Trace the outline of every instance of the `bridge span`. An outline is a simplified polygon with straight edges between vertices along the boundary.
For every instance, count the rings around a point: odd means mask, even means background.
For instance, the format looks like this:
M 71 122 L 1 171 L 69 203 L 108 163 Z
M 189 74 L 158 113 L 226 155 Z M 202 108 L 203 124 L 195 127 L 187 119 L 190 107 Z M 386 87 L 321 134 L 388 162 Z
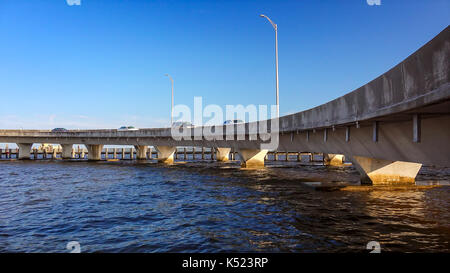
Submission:
M 403 61 L 382 75 L 363 86 L 343 96 L 312 109 L 285 116 L 279 118 L 279 128 L 267 131 L 278 136 L 278 150 L 303 152 L 308 151 L 325 153 L 331 162 L 342 162 L 342 154 L 350 159 L 361 174 L 361 182 L 374 184 L 385 183 L 412 183 L 423 164 L 450 167 L 450 26 L 433 39 Z M 100 160 L 103 145 L 135 145 L 138 159 L 146 159 L 147 146 L 154 146 L 158 152 L 158 160 L 167 163 L 173 163 L 173 155 L 177 146 L 199 146 L 216 148 L 218 160 L 226 161 L 231 148 L 236 149 L 246 167 L 263 166 L 267 150 L 260 147 L 265 141 L 252 138 L 251 127 L 260 125 L 256 123 L 245 123 L 243 132 L 236 128 L 231 132 L 223 125 L 199 128 L 200 130 L 225 132 L 219 137 L 206 135 L 178 140 L 172 138 L 171 128 L 152 128 L 126 132 L 109 129 L 99 130 L 72 130 L 65 132 L 52 132 L 48 130 L 0 130 L 0 142 L 19 144 L 19 159 L 30 158 L 30 151 L 33 143 L 53 143 L 62 145 L 63 158 L 71 158 L 72 144 L 85 144 L 89 152 L 88 156 L 90 160 Z M 196 127 L 189 131 L 189 136 L 195 136 Z M 267 122 L 272 125 L 274 119 Z

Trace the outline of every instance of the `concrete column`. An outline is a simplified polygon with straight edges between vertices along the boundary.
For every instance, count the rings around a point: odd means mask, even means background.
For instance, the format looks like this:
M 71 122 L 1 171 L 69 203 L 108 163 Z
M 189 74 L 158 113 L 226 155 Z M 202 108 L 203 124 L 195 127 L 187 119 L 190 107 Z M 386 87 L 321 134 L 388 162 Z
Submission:
M 417 175 L 422 165 L 423 164 L 418 163 L 384 160 L 364 157 L 356 156 L 352 156 L 351 159 L 355 168 L 361 173 L 361 183 L 366 184 L 381 185 L 414 183 Z
M 216 148 L 216 157 L 217 161 L 225 162 L 229 160 L 229 154 L 231 150 L 231 148 Z
M 97 144 L 95 145 L 84 145 L 87 147 L 88 151 L 88 160 L 95 161 L 97 161 L 101 160 L 101 155 L 103 148 L 104 145 Z
M 73 144 L 61 144 L 62 151 L 61 154 L 61 158 L 64 159 L 72 159 L 72 150 Z
M 265 155 L 267 154 L 268 150 L 251 149 L 238 149 L 238 152 L 241 159 L 241 166 L 244 167 L 250 168 L 259 167 L 264 167 L 264 163 Z
M 162 162 L 168 164 L 172 164 L 174 161 L 174 155 L 176 148 L 177 147 L 169 146 L 156 146 L 155 148 L 157 151 L 158 158 L 156 159 L 160 162 Z
M 19 148 L 18 159 L 30 159 L 32 143 L 31 144 L 27 143 L 17 143 L 17 144 Z
M 141 160 L 146 160 L 147 158 L 147 154 L 148 146 L 145 146 L 135 145 L 136 153 L 136 159 Z
M 344 161 L 344 155 L 336 154 L 325 154 L 324 152 L 323 157 L 324 165 L 335 166 L 342 166 Z

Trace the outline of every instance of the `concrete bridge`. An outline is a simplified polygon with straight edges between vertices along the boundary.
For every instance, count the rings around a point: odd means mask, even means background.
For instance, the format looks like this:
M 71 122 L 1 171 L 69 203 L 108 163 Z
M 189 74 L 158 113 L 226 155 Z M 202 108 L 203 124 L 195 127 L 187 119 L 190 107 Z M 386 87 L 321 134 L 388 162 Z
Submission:
M 331 164 L 342 163 L 342 155 L 347 156 L 361 173 L 362 183 L 413 183 L 422 164 L 450 167 L 450 26 L 433 39 L 398 65 L 367 84 L 341 97 L 312 109 L 279 118 L 279 129 L 268 131 L 279 136 L 279 150 L 304 152 L 309 151 L 325 153 Z M 214 126 L 210 128 L 200 128 L 200 130 L 223 131 L 221 137 L 205 135 L 191 139 L 174 140 L 170 128 L 141 129 L 137 131 L 97 130 L 75 130 L 64 132 L 53 132 L 46 130 L 0 130 L 0 142 L 19 144 L 19 159 L 30 158 L 30 151 L 32 143 L 53 143 L 62 145 L 63 158 L 71 158 L 72 144 L 83 144 L 87 146 L 89 160 L 100 160 L 102 145 L 135 145 L 138 159 L 146 159 L 146 150 L 148 146 L 154 146 L 158 152 L 158 160 L 167 163 L 173 163 L 173 155 L 177 146 L 200 146 L 217 148 L 217 160 L 226 161 L 231 148 L 237 149 L 244 166 L 248 167 L 263 166 L 267 150 L 260 148 L 264 140 L 252 138 L 251 128 L 260 126 L 256 123 L 246 123 L 243 131 L 235 130 L 229 134 L 226 126 Z M 197 128 L 193 128 L 188 135 L 194 136 Z

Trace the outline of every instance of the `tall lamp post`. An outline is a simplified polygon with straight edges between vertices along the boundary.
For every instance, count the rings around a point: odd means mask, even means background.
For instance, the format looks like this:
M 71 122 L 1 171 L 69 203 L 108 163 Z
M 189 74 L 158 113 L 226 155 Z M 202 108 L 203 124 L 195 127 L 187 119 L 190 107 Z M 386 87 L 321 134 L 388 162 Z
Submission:
M 263 14 L 260 15 L 260 16 L 265 18 L 270 22 L 273 27 L 275 31 L 275 46 L 276 64 L 276 105 L 277 113 L 276 111 L 277 119 L 279 116 L 279 89 L 278 70 L 278 50 L 277 31 L 277 24 L 274 23 L 270 18 Z
M 173 124 L 173 116 L 174 100 L 174 83 L 173 79 L 169 74 L 165 74 L 165 76 L 168 76 L 171 81 L 171 88 L 172 86 L 171 91 L 171 124 L 170 126 L 174 125 Z

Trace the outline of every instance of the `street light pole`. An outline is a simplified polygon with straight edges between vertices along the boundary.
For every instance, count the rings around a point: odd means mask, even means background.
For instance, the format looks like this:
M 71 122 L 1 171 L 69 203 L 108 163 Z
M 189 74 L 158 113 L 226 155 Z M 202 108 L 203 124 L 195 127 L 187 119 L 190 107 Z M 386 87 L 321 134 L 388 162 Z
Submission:
M 260 16 L 267 19 L 271 24 L 273 27 L 275 31 L 275 46 L 276 64 L 276 105 L 277 112 L 276 114 L 278 119 L 279 115 L 279 88 L 278 69 L 278 50 L 277 31 L 277 24 L 274 23 L 270 18 L 265 15 L 261 14 Z
M 173 124 L 173 116 L 174 100 L 174 83 L 173 78 L 168 74 L 164 74 L 167 76 L 168 76 L 171 81 L 171 88 L 172 86 L 171 91 L 171 127 Z

